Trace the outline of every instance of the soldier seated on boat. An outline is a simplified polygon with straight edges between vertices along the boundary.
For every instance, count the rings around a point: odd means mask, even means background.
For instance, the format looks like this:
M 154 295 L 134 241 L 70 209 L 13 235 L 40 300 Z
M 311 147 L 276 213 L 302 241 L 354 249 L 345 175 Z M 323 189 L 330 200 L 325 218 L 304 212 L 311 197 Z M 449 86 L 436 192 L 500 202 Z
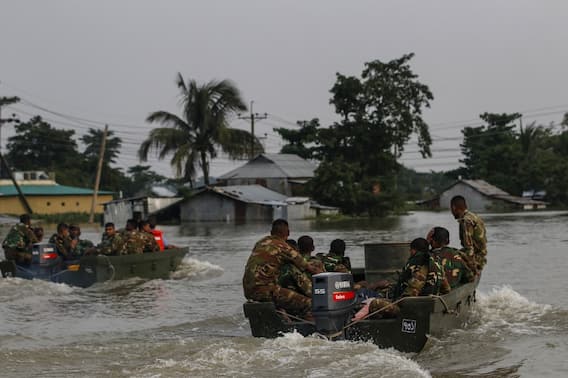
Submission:
M 105 230 L 102 236 L 101 241 L 95 248 L 88 249 L 85 254 L 95 254 L 112 255 L 116 255 L 120 254 L 124 246 L 124 242 L 122 238 L 116 229 L 114 223 L 108 221 L 105 225 Z
M 302 271 L 293 264 L 289 263 L 284 265 L 281 269 L 278 281 L 280 286 L 290 289 L 310 297 L 312 292 L 312 274 L 306 270 L 307 271 Z M 305 235 L 299 238 L 297 243 L 299 252 L 307 262 L 311 262 L 318 267 L 322 271 L 324 271 L 323 264 L 320 260 L 315 257 L 309 256 L 314 249 L 313 239 L 309 236 Z M 290 238 L 286 241 L 289 245 Z
M 141 220 L 138 225 L 138 228 L 141 234 L 144 241 L 144 245 L 143 249 L 144 253 L 159 252 L 161 249 L 156 240 L 151 230 L 149 220 Z
M 434 227 L 429 234 L 430 238 L 430 244 L 432 248 L 431 253 L 438 258 L 444 270 L 445 275 L 445 279 L 452 289 L 464 283 L 472 282 L 475 278 L 475 275 L 463 260 L 458 250 L 448 246 L 449 242 L 449 231 L 442 227 Z
M 69 226 L 69 232 L 71 239 L 77 241 L 76 247 L 72 251 L 72 255 L 78 257 L 84 256 L 85 252 L 94 246 L 93 242 L 85 239 L 80 239 L 81 233 L 81 228 L 77 225 L 74 224 Z
M 289 233 L 289 226 L 287 221 L 283 219 L 277 219 L 272 224 L 271 235 L 264 237 L 256 243 L 246 264 L 243 279 L 244 296 L 249 300 L 264 302 L 273 302 L 277 308 L 282 309 L 290 314 L 298 316 L 309 316 L 311 309 L 311 291 L 305 295 L 296 291 L 283 287 L 278 282 L 282 267 L 286 264 L 291 264 L 303 272 L 307 271 L 313 274 L 320 273 L 321 269 L 305 260 L 299 252 L 295 250 L 286 243 Z
M 391 300 L 387 300 L 383 298 L 378 298 L 373 300 L 368 303 L 368 312 L 372 318 L 394 316 L 399 312 L 399 308 L 393 302 L 404 297 L 435 295 L 439 295 L 444 279 L 444 272 L 441 266 L 435 257 L 429 252 L 429 244 L 427 240 L 423 238 L 417 238 L 412 241 L 410 247 L 410 256 L 405 265 L 400 275 L 397 283 L 393 286 L 390 294 Z
M 6 259 L 14 261 L 19 264 L 23 264 L 27 265 L 31 263 L 32 259 L 32 255 L 31 251 L 33 243 L 37 243 L 38 241 L 31 228 L 31 220 L 29 215 L 25 214 L 20 216 L 19 223 L 13 226 L 8 233 L 2 244 Z
M 144 249 L 146 244 L 146 238 L 141 232 L 137 230 L 137 226 L 138 222 L 133 219 L 128 219 L 125 228 L 119 233 L 123 241 L 123 247 L 119 254 L 140 254 L 144 253 Z
M 69 230 L 69 226 L 65 223 L 59 223 L 57 226 L 57 232 L 50 236 L 49 243 L 55 244 L 58 255 L 64 260 L 72 260 L 76 258 L 73 254 L 73 250 L 77 247 L 78 240 L 72 240 L 70 236 Z
M 441 290 L 444 278 L 444 272 L 440 264 L 434 256 L 429 252 L 429 244 L 427 240 L 423 238 L 417 238 L 412 241 L 410 247 L 410 256 L 405 265 L 394 288 L 392 295 L 393 299 L 409 296 L 439 295 Z
M 327 272 L 336 272 L 351 273 L 351 266 L 350 259 L 345 256 L 345 252 L 346 246 L 345 242 L 341 239 L 336 239 L 331 242 L 330 247 L 329 253 L 326 255 L 320 254 L 316 255 L 321 259 Z
M 44 231 L 43 227 L 39 226 L 37 226 L 33 228 L 33 232 L 36 237 L 37 241 L 37 243 L 41 243 L 41 242 L 43 239 L 44 235 Z

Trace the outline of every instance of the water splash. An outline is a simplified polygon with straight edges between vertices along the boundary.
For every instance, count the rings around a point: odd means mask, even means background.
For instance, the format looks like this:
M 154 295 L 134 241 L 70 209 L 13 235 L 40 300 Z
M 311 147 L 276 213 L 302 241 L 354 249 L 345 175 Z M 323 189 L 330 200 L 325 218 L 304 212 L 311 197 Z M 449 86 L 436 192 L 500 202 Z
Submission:
M 199 280 L 204 280 L 213 278 L 221 276 L 224 272 L 223 268 L 219 266 L 206 261 L 200 261 L 190 257 L 185 257 L 180 265 L 177 270 L 171 274 L 171 278 L 178 280 L 184 279 Z
M 490 292 L 486 294 L 479 292 L 477 296 L 478 302 L 474 309 L 474 316 L 479 324 L 478 329 L 482 332 L 506 332 L 514 334 L 535 334 L 543 331 L 552 329 L 551 325 L 545 321 L 547 315 L 553 311 L 553 307 L 548 304 L 541 304 L 531 301 L 514 290 L 512 287 L 506 285 L 498 288 L 493 288 Z

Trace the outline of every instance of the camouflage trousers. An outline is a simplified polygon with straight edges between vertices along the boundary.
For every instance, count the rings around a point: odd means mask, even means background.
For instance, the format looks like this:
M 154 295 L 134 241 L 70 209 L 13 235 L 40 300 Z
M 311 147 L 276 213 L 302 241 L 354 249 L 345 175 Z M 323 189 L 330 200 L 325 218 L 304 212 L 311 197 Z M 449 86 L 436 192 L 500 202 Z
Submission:
M 4 251 L 6 259 L 7 260 L 12 260 L 19 264 L 30 264 L 32 261 L 32 256 L 31 252 L 21 251 L 14 248 L 5 248 Z
M 287 264 L 282 267 L 278 281 L 278 283 L 281 287 L 289 289 L 298 292 L 303 295 L 308 297 L 312 297 L 312 280 L 311 276 L 307 273 L 302 271 L 294 265 L 290 264 Z
M 268 285 L 266 286 L 257 286 L 249 293 L 245 293 L 247 298 L 255 301 L 264 302 L 273 302 L 276 307 L 284 310 L 291 315 L 302 316 L 309 314 L 311 311 L 312 299 L 297 292 L 277 285 Z
M 473 273 L 475 276 L 482 269 L 483 265 L 480 265 L 478 261 L 477 256 L 473 255 L 473 256 L 468 255 L 465 253 L 460 251 L 459 254 L 464 262 Z

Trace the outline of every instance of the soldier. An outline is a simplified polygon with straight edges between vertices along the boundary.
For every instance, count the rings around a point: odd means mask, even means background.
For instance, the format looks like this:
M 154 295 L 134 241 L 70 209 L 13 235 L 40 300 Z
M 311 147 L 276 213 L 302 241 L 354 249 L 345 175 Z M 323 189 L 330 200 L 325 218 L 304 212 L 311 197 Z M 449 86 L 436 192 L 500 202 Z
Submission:
M 311 297 L 312 291 L 312 277 L 309 272 L 300 270 L 293 264 L 289 263 L 284 265 L 281 270 L 278 282 L 280 286 L 296 291 L 306 296 Z M 299 238 L 297 244 L 299 252 L 307 262 L 314 261 L 320 268 L 323 272 L 323 265 L 319 259 L 311 258 L 310 254 L 314 249 L 313 240 L 310 236 L 304 235 Z M 287 239 L 287 243 L 289 244 L 291 239 Z
M 127 220 L 125 229 L 121 231 L 120 235 L 123 241 L 123 247 L 119 254 L 140 254 L 144 253 L 144 249 L 146 244 L 146 240 L 143 234 L 137 230 L 137 222 L 133 219 Z
M 119 233 L 116 231 L 114 223 L 109 222 L 105 224 L 105 231 L 102 237 L 102 242 L 96 247 L 96 253 L 107 255 L 120 254 L 124 247 L 124 243 Z
M 440 294 L 440 290 L 444 279 L 443 269 L 433 256 L 429 252 L 429 245 L 427 240 L 423 238 L 417 238 L 412 241 L 410 247 L 410 256 L 401 273 L 398 282 L 394 287 L 394 291 L 392 295 L 393 299 L 397 299 L 401 297 L 412 296 L 436 295 Z
M 315 249 L 314 244 L 313 238 L 307 235 L 303 235 L 305 236 L 301 236 L 298 240 L 298 249 L 301 254 L 305 257 L 309 259 L 311 254 L 314 250 Z
M 65 260 L 72 260 L 75 256 L 73 255 L 73 251 L 76 247 L 78 242 L 77 240 L 72 240 L 69 233 L 69 226 L 65 223 L 59 223 L 57 227 L 57 232 L 50 237 L 49 242 L 55 245 L 58 254 Z
M 487 248 L 486 231 L 484 223 L 481 218 L 467 209 L 467 205 L 464 197 L 460 196 L 456 196 L 451 199 L 450 205 L 452 214 L 459 224 L 459 232 L 462 249 L 462 256 L 474 274 L 480 273 L 486 263 Z
M 28 214 L 24 214 L 20 216 L 20 222 L 12 227 L 8 233 L 2 244 L 3 249 L 7 260 L 12 260 L 19 264 L 23 264 L 27 265 L 31 263 L 32 259 L 32 255 L 31 250 L 33 243 L 37 243 L 38 241 L 31 228 L 31 220 Z
M 311 309 L 311 297 L 283 287 L 278 284 L 282 266 L 288 263 L 292 264 L 301 271 L 308 271 L 315 274 L 321 272 L 316 266 L 308 262 L 296 251 L 286 243 L 289 233 L 288 221 L 281 219 L 277 219 L 272 223 L 271 235 L 263 238 L 256 243 L 246 264 L 243 279 L 243 286 L 245 297 L 250 300 L 265 302 L 273 302 L 277 307 L 285 310 L 289 313 L 300 316 L 309 316 Z
M 318 254 L 318 256 L 322 261 L 327 272 L 338 272 L 351 273 L 351 266 L 350 259 L 345 256 L 345 250 L 346 246 L 344 241 L 341 239 L 336 239 L 331 242 L 330 247 L 329 253 L 326 255 Z
M 146 220 L 143 220 L 139 222 L 138 228 L 144 240 L 144 253 L 154 252 L 158 252 L 164 249 L 161 249 L 154 236 L 150 227 L 150 223 Z
M 43 227 L 39 226 L 37 226 L 33 228 L 33 232 L 36 237 L 37 241 L 37 243 L 41 243 L 41 242 L 43 239 L 44 235 L 44 231 Z
M 445 278 L 451 289 L 455 288 L 461 284 L 471 282 L 475 279 L 475 276 L 461 257 L 459 252 L 457 249 L 449 247 L 449 232 L 447 229 L 440 227 L 434 227 L 430 233 L 430 244 L 432 248 L 431 253 L 438 258 L 444 270 Z
M 76 247 L 72 251 L 72 256 L 79 257 L 85 254 L 86 251 L 94 247 L 94 245 L 90 240 L 80 239 L 81 233 L 80 227 L 77 225 L 69 225 L 69 232 L 71 239 L 77 241 Z

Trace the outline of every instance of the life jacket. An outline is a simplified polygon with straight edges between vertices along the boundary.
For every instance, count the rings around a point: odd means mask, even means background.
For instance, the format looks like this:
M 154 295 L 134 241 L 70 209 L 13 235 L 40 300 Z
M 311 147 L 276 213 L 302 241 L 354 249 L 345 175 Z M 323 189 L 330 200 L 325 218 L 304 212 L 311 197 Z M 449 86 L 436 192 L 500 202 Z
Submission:
M 151 231 L 157 243 L 160 248 L 160 251 L 164 251 L 165 247 L 163 239 L 163 234 L 161 230 L 155 229 Z

